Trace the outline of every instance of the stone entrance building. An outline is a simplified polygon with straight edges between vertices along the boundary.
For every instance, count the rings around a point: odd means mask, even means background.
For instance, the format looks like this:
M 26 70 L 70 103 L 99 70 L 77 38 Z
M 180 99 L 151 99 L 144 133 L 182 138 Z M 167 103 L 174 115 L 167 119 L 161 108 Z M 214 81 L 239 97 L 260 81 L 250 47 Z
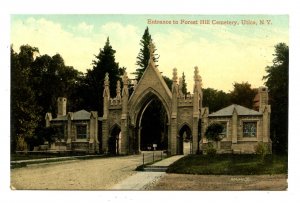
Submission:
M 179 154 L 183 153 L 185 134 L 189 133 L 190 148 L 190 152 L 194 154 L 206 148 L 208 141 L 204 136 L 205 131 L 209 124 L 216 122 L 221 123 L 224 127 L 223 133 L 225 138 L 220 142 L 218 149 L 218 153 L 254 153 L 258 143 L 262 142 L 271 148 L 270 131 L 270 105 L 268 105 L 268 90 L 264 87 L 259 88 L 259 111 L 257 111 L 234 104 L 218 111 L 210 114 L 208 107 L 202 107 L 203 94 L 202 91 L 202 80 L 197 67 L 194 68 L 194 79 L 193 94 L 184 95 L 182 92 L 182 79 L 178 81 L 177 70 L 173 68 L 172 89 L 170 90 L 166 84 L 153 59 L 154 44 L 150 45 L 150 59 L 147 67 L 139 82 L 135 85 L 133 93 L 129 95 L 129 82 L 126 71 L 122 79 L 123 88 L 118 80 L 115 99 L 110 97 L 109 74 L 105 76 L 103 96 L 103 117 L 98 117 L 96 112 L 78 112 L 66 114 L 62 117 L 54 119 L 50 119 L 51 115 L 47 114 L 46 117 L 47 125 L 58 125 L 64 122 L 65 146 L 69 146 L 69 150 L 75 150 L 78 143 L 82 145 L 81 149 L 91 152 L 126 154 L 132 154 L 139 153 L 141 149 L 141 143 L 142 119 L 146 109 L 150 105 L 153 100 L 158 100 L 165 110 L 166 114 L 167 153 L 171 155 Z M 83 139 L 77 140 L 79 132 L 86 135 Z M 76 119 L 76 115 L 82 119 Z M 83 128 L 79 126 L 88 126 Z

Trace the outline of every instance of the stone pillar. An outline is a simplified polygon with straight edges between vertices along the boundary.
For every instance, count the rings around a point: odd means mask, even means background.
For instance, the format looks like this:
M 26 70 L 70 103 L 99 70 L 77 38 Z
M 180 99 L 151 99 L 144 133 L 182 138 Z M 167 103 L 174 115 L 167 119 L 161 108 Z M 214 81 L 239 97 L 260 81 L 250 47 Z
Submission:
M 91 111 L 90 123 L 89 144 L 90 147 L 89 150 L 90 153 L 94 153 L 99 152 L 99 148 L 98 143 L 99 145 L 98 138 L 98 113 L 95 111 Z
M 169 147 L 169 151 L 171 154 L 172 155 L 177 154 L 177 133 L 177 122 L 178 104 L 178 98 L 179 94 L 177 80 L 178 79 L 177 74 L 177 70 L 175 67 L 173 70 L 173 75 L 172 94 L 171 115 L 170 123 L 170 127 L 169 132 L 170 130 L 170 136 L 168 140 Z
M 200 110 L 202 106 L 201 97 L 202 99 L 201 81 L 201 77 L 200 77 L 198 68 L 196 65 L 194 72 L 194 85 L 193 104 L 193 127 L 192 131 L 193 141 L 192 150 L 193 154 L 197 153 L 198 149 L 198 128 L 200 116 Z
M 238 115 L 236 110 L 234 107 L 232 118 L 232 144 L 236 144 L 237 143 L 237 139 L 238 125 Z
M 263 111 L 263 132 L 262 130 L 263 142 L 265 143 L 269 142 L 270 138 L 270 114 L 271 110 L 270 105 L 265 105 L 265 107 Z
M 52 118 L 52 114 L 48 112 L 47 114 L 46 112 L 45 119 L 46 123 L 46 127 L 50 127 Z
M 122 134 L 121 141 L 120 154 L 128 154 L 129 152 L 129 141 L 128 122 L 128 100 L 129 96 L 128 85 L 128 79 L 127 72 L 125 71 L 122 79 L 123 81 L 122 100 L 122 106 L 121 125 L 121 130 Z
M 209 111 L 208 107 L 204 107 L 206 108 L 202 108 L 201 112 L 202 114 L 202 123 L 201 127 L 202 143 L 204 144 L 208 143 L 208 141 L 205 135 L 206 130 L 208 126 L 208 117 Z
M 103 113 L 102 130 L 102 149 L 103 153 L 107 153 L 108 151 L 108 146 L 109 128 L 108 118 L 109 114 L 109 101 L 110 97 L 109 80 L 109 75 L 110 74 L 106 73 L 104 83 L 103 100 Z
M 67 150 L 71 150 L 72 148 L 71 143 L 72 145 L 72 138 L 73 126 L 72 128 L 73 113 L 71 112 L 69 112 L 67 118 L 68 119 L 67 122 L 67 141 L 66 146 L 67 144 Z

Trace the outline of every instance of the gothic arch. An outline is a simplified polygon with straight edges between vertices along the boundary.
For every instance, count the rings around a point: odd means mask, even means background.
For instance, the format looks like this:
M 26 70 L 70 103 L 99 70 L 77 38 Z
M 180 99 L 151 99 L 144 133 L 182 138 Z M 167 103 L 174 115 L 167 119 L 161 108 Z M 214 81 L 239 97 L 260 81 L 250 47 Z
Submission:
M 186 125 L 188 127 L 190 128 L 188 129 L 192 129 L 192 125 L 191 124 L 187 122 L 184 122 L 180 124 L 178 128 L 178 134 L 182 128 Z
M 153 88 L 149 87 L 143 92 L 139 95 L 132 95 L 136 97 L 138 97 L 132 105 L 130 105 L 130 102 L 134 100 L 131 97 L 129 101 L 130 109 L 129 107 L 129 112 L 131 123 L 135 127 L 138 122 L 137 118 L 138 120 L 142 111 L 143 112 L 154 97 L 156 97 L 162 104 L 167 113 L 168 121 L 170 121 L 170 103 L 165 100 L 164 97 L 155 90 Z
M 121 126 L 118 124 L 116 123 L 112 125 L 109 131 L 108 146 L 108 152 L 111 154 L 119 154 L 120 148 L 120 144 L 121 138 L 120 140 L 121 130 Z

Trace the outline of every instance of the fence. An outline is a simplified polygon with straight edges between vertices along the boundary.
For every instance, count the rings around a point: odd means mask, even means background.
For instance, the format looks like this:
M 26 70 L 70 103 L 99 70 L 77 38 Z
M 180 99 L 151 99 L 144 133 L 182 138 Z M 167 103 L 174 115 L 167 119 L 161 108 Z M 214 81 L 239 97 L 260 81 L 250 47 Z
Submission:
M 167 154 L 162 151 L 142 151 L 142 159 L 143 159 L 142 161 L 143 165 L 154 163 L 154 162 L 159 161 L 167 157 Z

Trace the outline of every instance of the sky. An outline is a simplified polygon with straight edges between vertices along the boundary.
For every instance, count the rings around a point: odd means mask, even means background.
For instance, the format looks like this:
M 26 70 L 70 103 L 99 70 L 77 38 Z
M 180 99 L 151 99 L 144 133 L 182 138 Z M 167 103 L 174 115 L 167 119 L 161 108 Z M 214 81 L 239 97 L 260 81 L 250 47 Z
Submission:
M 141 47 L 140 41 L 147 25 L 157 50 L 156 52 L 159 56 L 158 67 L 162 74 L 172 79 L 172 68 L 177 68 L 179 78 L 184 72 L 188 86 L 188 90 L 192 92 L 194 67 L 198 66 L 204 88 L 213 88 L 227 92 L 233 89 L 233 82 L 249 82 L 254 89 L 264 84 L 262 77 L 266 74 L 265 67 L 272 64 L 274 46 L 280 42 L 289 43 L 289 20 L 288 15 L 95 15 L 91 14 L 85 15 L 11 15 L 11 40 L 14 50 L 18 52 L 21 45 L 27 44 L 39 48 L 40 54 L 47 54 L 52 56 L 58 53 L 64 58 L 66 65 L 71 66 L 83 72 L 92 68 L 92 62 L 98 54 L 100 49 L 104 47 L 105 42 L 108 36 L 112 46 L 116 51 L 116 61 L 122 67 L 126 67 L 129 74 L 136 70 L 136 58 Z M 164 24 L 150 23 L 154 21 L 169 21 L 172 24 Z M 210 24 L 200 24 L 200 20 L 208 20 Z M 134 74 L 128 76 L 134 79 Z M 249 24 L 250 21 L 257 24 Z M 264 24 L 259 23 L 263 20 Z

